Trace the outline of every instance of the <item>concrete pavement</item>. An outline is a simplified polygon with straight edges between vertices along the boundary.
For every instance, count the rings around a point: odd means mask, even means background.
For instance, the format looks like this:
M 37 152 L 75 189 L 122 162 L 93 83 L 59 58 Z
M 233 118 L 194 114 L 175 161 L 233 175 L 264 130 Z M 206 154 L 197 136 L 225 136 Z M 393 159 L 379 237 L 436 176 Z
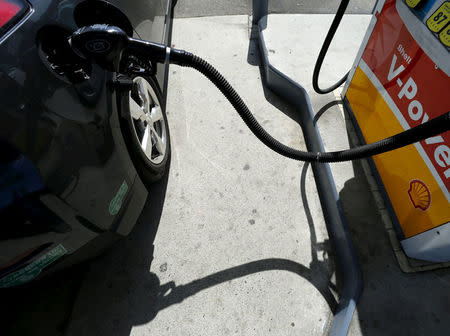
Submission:
M 257 0 L 230 0 L 226 1 L 216 0 L 178 0 L 175 13 L 175 17 L 180 18 L 207 16 L 236 15 L 252 15 L 252 2 Z M 316 14 L 328 14 L 335 13 L 341 0 L 278 0 L 276 1 L 269 1 L 269 13 L 288 14 L 297 14 L 301 13 Z M 346 12 L 350 14 L 370 14 L 375 2 L 375 0 L 352 0 L 349 4 Z

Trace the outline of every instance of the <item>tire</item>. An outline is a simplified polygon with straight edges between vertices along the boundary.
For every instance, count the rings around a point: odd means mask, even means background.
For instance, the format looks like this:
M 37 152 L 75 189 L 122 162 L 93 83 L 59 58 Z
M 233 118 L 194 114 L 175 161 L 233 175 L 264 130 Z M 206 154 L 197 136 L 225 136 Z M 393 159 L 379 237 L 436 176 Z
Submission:
M 166 115 L 164 102 L 161 91 L 155 78 L 149 76 L 141 75 L 132 77 L 133 83 L 131 90 L 123 91 L 120 95 L 121 104 L 120 105 L 121 124 L 122 132 L 126 141 L 129 153 L 136 170 L 144 184 L 147 186 L 159 180 L 167 173 L 169 165 L 171 150 L 169 129 Z

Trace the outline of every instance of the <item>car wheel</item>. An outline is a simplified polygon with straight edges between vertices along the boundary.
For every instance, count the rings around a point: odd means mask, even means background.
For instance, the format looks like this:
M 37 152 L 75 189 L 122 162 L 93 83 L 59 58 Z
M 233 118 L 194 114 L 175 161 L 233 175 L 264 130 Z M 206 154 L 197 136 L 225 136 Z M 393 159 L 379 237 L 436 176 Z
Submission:
M 137 76 L 132 79 L 131 89 L 126 92 L 122 95 L 122 115 L 124 118 L 123 132 L 131 158 L 139 175 L 145 184 L 148 185 L 162 178 L 167 171 L 170 154 L 170 137 L 166 114 L 161 91 L 155 79 L 149 76 Z

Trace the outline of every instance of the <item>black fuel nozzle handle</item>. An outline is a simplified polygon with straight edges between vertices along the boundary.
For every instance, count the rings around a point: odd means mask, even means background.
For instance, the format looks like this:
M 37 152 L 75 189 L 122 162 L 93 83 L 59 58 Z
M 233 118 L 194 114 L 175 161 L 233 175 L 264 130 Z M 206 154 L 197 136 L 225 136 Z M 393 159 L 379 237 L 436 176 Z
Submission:
M 103 24 L 94 24 L 96 25 L 82 27 L 73 33 L 68 40 L 71 47 L 79 56 L 89 60 L 94 60 L 101 66 L 110 71 L 118 71 L 120 62 L 123 52 L 127 47 L 129 43 L 129 39 L 126 33 L 121 29 L 114 26 Z
M 131 54 L 144 59 L 157 62 L 165 63 L 166 55 L 171 50 L 162 44 L 144 41 L 129 37 L 121 28 L 115 26 L 104 24 L 94 24 L 96 25 L 82 27 L 73 33 L 69 38 L 69 43 L 75 52 L 82 57 L 89 60 L 95 60 L 95 62 L 107 70 L 112 71 L 119 71 L 120 62 L 124 53 Z

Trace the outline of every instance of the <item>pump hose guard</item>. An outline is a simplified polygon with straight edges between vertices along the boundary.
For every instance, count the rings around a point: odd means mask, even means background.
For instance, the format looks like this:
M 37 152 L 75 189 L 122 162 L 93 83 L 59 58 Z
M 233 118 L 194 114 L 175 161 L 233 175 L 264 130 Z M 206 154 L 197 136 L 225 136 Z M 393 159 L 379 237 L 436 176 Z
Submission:
M 127 54 L 157 62 L 164 63 L 169 55 L 170 63 L 193 68 L 200 72 L 210 80 L 223 94 L 229 101 L 255 136 L 267 146 L 281 155 L 296 160 L 310 162 L 338 162 L 354 160 L 376 155 L 403 147 L 450 130 L 450 112 L 445 113 L 420 125 L 379 141 L 350 149 L 331 152 L 312 152 L 302 151 L 286 146 L 271 136 L 258 122 L 244 102 L 227 80 L 208 62 L 197 56 L 184 50 L 172 49 L 161 44 L 139 40 L 127 36 L 125 32 L 119 28 L 114 26 L 97 24 L 97 25 L 83 27 L 76 31 L 69 39 L 69 43 L 77 54 L 89 59 L 93 59 L 107 70 L 119 71 L 122 54 Z M 96 45 L 92 50 L 90 45 Z M 104 45 L 108 48 L 100 49 Z

